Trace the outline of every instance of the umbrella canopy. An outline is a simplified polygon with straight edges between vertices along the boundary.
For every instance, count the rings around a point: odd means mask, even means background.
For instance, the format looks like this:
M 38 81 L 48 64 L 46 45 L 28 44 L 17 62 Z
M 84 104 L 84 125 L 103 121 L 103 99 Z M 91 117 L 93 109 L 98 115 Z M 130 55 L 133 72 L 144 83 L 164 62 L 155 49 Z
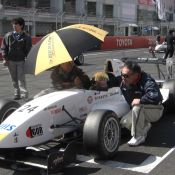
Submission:
M 83 52 L 88 50 L 98 45 L 102 42 L 104 41 L 104 39 L 108 32 L 93 26 L 84 24 L 76 24 L 66 27 L 62 28 L 47 35 L 41 39 L 38 43 L 33 46 L 28 55 L 25 64 L 25 69 L 26 73 L 32 74 L 36 75 L 50 68 L 63 63 L 66 62 L 72 61 L 73 58 L 79 55 Z

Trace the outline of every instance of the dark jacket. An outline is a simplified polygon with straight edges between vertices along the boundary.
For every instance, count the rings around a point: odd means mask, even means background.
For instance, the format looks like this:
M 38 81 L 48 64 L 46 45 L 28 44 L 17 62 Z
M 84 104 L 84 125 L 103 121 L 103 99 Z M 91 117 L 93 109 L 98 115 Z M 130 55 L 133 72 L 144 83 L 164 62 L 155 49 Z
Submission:
M 148 74 L 144 72 L 141 73 L 141 78 L 137 84 L 132 86 L 127 86 L 122 82 L 120 87 L 123 94 L 125 98 L 130 106 L 134 98 L 139 98 L 142 105 L 143 104 L 160 104 L 162 101 L 162 95 L 161 95 L 159 87 L 153 78 Z
M 165 40 L 167 43 L 167 49 L 174 49 L 175 40 L 175 36 L 174 38 L 173 34 L 169 34 L 165 39 Z
M 30 50 L 32 46 L 32 41 L 30 36 L 29 36 L 24 32 L 21 33 L 18 38 L 15 37 L 15 33 L 13 32 L 9 32 L 4 36 L 1 47 L 2 51 L 2 55 L 3 59 L 7 60 L 16 61 L 21 61 L 25 60 L 26 57 Z
M 161 38 L 159 34 L 156 36 L 156 40 L 159 44 L 160 42 L 160 40 Z
M 61 88 L 61 83 L 67 82 L 72 83 L 72 87 L 74 83 L 74 79 L 77 77 L 79 77 L 82 83 L 83 88 L 85 89 L 89 89 L 90 85 L 90 80 L 88 76 L 79 68 L 74 65 L 72 71 L 68 73 L 64 73 L 64 72 L 60 67 L 60 66 L 55 67 L 51 74 L 52 83 L 53 87 L 57 89 L 57 87 Z

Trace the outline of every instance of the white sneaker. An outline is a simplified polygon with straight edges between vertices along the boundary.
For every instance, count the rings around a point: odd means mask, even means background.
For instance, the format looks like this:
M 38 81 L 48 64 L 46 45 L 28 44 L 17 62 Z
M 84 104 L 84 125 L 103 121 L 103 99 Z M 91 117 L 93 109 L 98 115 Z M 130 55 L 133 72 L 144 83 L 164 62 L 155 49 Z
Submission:
M 137 146 L 142 143 L 145 142 L 145 136 L 141 136 L 137 137 L 132 137 L 131 139 L 128 143 L 128 145 L 133 146 Z

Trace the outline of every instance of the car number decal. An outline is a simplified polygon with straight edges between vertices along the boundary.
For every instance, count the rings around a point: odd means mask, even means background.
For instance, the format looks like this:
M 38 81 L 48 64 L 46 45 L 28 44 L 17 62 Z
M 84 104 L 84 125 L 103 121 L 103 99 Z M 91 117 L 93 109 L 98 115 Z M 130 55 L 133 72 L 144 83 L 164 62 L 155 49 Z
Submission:
M 24 107 L 17 111 L 19 112 L 23 112 L 27 111 L 28 113 L 32 112 L 37 108 L 40 106 L 25 105 Z

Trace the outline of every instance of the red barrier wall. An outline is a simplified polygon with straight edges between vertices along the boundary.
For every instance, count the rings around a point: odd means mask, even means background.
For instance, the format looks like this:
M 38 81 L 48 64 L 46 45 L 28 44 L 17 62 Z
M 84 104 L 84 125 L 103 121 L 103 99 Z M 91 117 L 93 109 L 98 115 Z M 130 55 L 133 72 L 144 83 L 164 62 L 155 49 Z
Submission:
M 126 49 L 143 48 L 148 48 L 150 46 L 155 46 L 156 40 L 157 39 L 153 36 L 107 36 L 104 41 L 101 45 L 101 50 L 105 50 L 118 49 Z M 164 37 L 161 37 L 161 42 L 165 41 L 164 40 Z
M 41 37 L 32 37 L 32 44 L 34 45 L 35 44 L 43 38 Z
M 104 41 L 101 45 L 101 50 L 105 50 L 120 49 L 126 49 L 143 48 L 148 48 L 150 46 L 154 46 L 156 41 L 155 37 L 151 36 L 107 36 Z M 32 37 L 32 43 L 33 45 L 37 43 L 43 37 Z M 161 36 L 161 42 L 165 41 L 164 40 L 163 36 L 162 38 Z M 0 44 L 2 41 L 2 37 L 0 37 Z M 1 59 L 1 55 L 0 53 L 0 57 Z
M 142 48 L 147 48 L 151 45 L 154 45 L 155 41 L 155 37 L 149 36 L 138 36 L 140 37 L 136 36 L 107 36 L 104 41 L 104 43 L 102 43 L 101 48 L 102 50 L 119 49 L 125 49 Z

